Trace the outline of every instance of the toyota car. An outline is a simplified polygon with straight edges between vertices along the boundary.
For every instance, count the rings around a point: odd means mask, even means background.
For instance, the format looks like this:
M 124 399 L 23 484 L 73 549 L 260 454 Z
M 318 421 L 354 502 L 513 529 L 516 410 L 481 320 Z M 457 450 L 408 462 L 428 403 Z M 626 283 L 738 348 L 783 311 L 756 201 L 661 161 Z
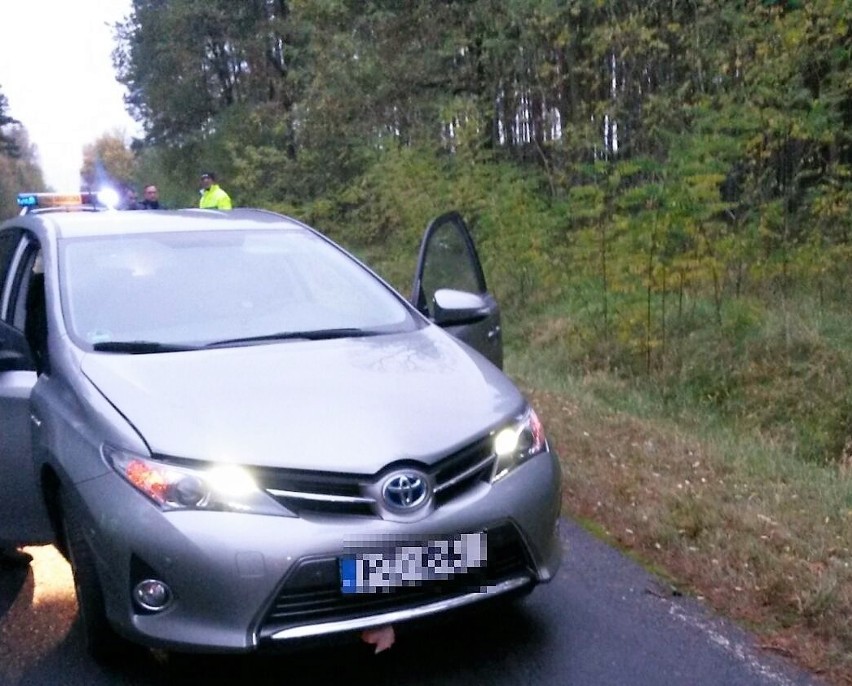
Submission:
M 471 237 L 458 213 L 443 214 L 426 229 L 410 301 L 327 237 L 291 218 L 258 209 L 113 212 L 70 196 L 23 195 L 23 213 L 0 226 L 0 543 L 23 545 L 53 543 L 70 560 L 87 647 L 99 658 L 113 655 L 129 642 L 181 652 L 241 652 L 292 645 L 301 639 L 354 636 L 366 629 L 417 620 L 503 596 L 521 595 L 553 577 L 559 565 L 560 466 L 535 410 L 503 372 L 499 308 L 487 288 Z

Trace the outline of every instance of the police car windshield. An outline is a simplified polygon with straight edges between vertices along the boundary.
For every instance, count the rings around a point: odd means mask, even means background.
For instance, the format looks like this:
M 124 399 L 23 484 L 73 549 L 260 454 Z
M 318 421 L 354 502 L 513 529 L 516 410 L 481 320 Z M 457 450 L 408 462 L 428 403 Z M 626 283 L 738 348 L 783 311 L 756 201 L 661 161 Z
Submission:
M 155 352 L 212 345 L 266 344 L 296 338 L 322 338 L 316 332 L 328 331 L 378 334 L 413 330 L 420 325 L 403 302 L 378 280 L 350 258 L 310 232 L 238 231 L 205 231 L 65 239 L 60 246 L 60 278 L 63 314 L 70 334 L 81 345 L 109 352 Z

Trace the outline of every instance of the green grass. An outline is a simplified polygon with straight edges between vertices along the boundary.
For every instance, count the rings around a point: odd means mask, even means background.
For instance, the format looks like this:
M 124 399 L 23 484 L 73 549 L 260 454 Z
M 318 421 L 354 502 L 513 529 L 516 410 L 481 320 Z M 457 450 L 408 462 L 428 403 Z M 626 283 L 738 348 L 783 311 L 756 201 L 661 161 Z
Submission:
M 651 568 L 664 570 L 667 578 L 709 601 L 719 610 L 764 635 L 764 641 L 796 657 L 803 664 L 840 680 L 852 667 L 852 470 L 844 470 L 834 444 L 823 435 L 829 426 L 838 436 L 849 435 L 843 417 L 850 390 L 837 380 L 850 356 L 848 331 L 852 322 L 837 312 L 821 318 L 802 309 L 797 318 L 770 313 L 729 335 L 723 346 L 713 332 L 699 331 L 693 336 L 688 368 L 650 376 L 586 364 L 589 356 L 567 354 L 562 338 L 573 329 L 545 318 L 509 328 L 506 369 L 538 403 L 566 467 L 566 510 L 606 536 Z M 730 388 L 724 396 L 708 390 Z M 729 356 L 728 349 L 739 349 L 742 354 Z

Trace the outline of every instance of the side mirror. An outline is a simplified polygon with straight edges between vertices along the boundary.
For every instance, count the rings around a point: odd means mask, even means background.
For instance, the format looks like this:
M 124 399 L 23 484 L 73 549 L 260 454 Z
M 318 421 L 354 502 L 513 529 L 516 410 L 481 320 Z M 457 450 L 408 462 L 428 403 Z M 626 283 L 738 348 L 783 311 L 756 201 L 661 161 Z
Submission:
M 434 294 L 434 320 L 437 325 L 442 326 L 471 324 L 485 319 L 490 313 L 489 305 L 485 298 L 478 294 L 451 289 L 437 289 Z

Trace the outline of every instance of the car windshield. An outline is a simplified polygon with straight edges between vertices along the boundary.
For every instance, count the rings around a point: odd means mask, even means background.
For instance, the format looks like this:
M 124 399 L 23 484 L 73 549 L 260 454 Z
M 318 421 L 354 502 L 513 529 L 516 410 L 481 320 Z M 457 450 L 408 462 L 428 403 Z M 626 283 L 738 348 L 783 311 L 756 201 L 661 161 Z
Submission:
M 308 231 L 220 231 L 182 232 L 65 239 L 61 245 L 60 278 L 63 313 L 68 331 L 78 343 L 113 352 L 158 352 L 208 346 L 229 346 L 298 338 L 314 339 L 372 335 L 413 330 L 420 326 L 402 301 L 382 283 L 343 252 Z

